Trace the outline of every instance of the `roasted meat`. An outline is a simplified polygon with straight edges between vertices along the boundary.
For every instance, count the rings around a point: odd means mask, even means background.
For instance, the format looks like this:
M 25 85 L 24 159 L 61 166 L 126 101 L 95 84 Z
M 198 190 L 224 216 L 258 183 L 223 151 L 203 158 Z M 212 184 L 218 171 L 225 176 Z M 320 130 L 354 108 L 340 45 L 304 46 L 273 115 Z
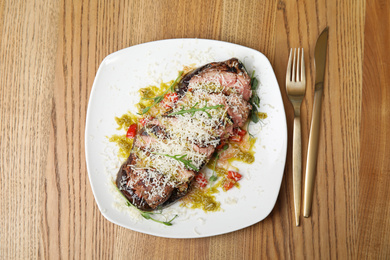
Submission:
M 119 170 L 116 183 L 121 192 L 127 197 L 132 204 L 142 210 L 148 211 L 165 206 L 177 200 L 187 194 L 195 177 L 203 166 L 209 161 L 216 148 L 221 142 L 233 134 L 233 128 L 243 126 L 248 117 L 251 107 L 248 101 L 252 94 L 250 86 L 250 78 L 241 62 L 234 58 L 223 62 L 215 62 L 207 64 L 185 75 L 178 84 L 175 90 L 179 98 L 170 110 L 149 121 L 136 135 L 131 153 L 129 157 Z

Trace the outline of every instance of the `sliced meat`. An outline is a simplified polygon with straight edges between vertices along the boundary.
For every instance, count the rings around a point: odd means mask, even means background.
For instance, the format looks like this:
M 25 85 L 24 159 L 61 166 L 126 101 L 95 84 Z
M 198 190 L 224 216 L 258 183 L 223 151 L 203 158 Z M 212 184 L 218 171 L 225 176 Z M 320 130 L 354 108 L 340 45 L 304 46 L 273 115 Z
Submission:
M 231 94 L 227 99 L 228 114 L 232 119 L 234 123 L 234 127 L 242 127 L 248 119 L 249 113 L 252 108 L 252 106 L 246 101 L 239 96 L 235 94 Z
M 121 167 L 117 176 L 116 185 L 130 202 L 142 210 L 149 211 L 154 209 L 168 200 L 175 188 L 166 184 L 165 176 L 154 170 L 138 169 L 133 165 L 137 165 L 135 153 L 131 153 L 129 158 Z
M 151 143 L 155 141 L 153 136 L 147 135 L 149 134 L 145 131 L 140 130 L 142 131 L 141 134 L 137 135 L 134 140 L 133 145 L 135 147 L 139 147 L 137 148 L 143 149 L 150 146 Z
M 234 130 L 233 124 L 228 124 L 226 125 L 221 127 L 217 129 L 217 133 L 220 137 L 221 141 L 222 140 L 228 139 L 231 136 L 233 135 L 233 128 Z
M 131 188 L 138 197 L 143 198 L 150 207 L 154 209 L 159 205 L 165 202 L 170 196 L 174 188 L 171 186 L 166 184 L 166 179 L 167 177 L 158 172 L 154 170 L 146 170 L 143 169 L 139 170 L 133 170 L 129 171 L 127 187 Z
M 186 183 L 190 181 L 196 176 L 197 172 L 188 169 L 184 167 L 179 167 L 177 176 L 176 177 L 179 181 L 181 183 Z
M 252 94 L 250 83 L 250 78 L 242 64 L 238 60 L 234 58 L 222 63 L 211 63 L 207 65 L 189 80 L 189 85 L 194 84 L 212 83 L 222 85 L 224 88 L 223 93 L 227 95 L 234 93 L 236 93 L 242 96 L 244 100 L 248 101 Z
M 242 95 L 244 99 L 248 101 L 252 94 L 250 83 L 251 80 L 242 63 L 238 61 L 235 57 L 231 59 L 223 62 L 215 62 L 207 64 L 201 67 L 196 69 L 189 73 L 185 75 L 178 85 L 177 89 L 179 97 L 183 97 L 187 91 L 189 84 L 195 84 L 210 83 L 221 84 L 225 88 L 224 92 L 227 96 L 232 93 L 232 88 L 236 92 Z
M 200 147 L 197 145 L 193 145 L 193 149 L 197 152 L 204 154 L 208 157 L 212 157 L 211 156 L 214 152 L 215 151 L 215 147 L 211 146 L 211 145 L 207 147 Z
M 242 127 L 245 123 L 248 118 L 250 110 L 252 109 L 252 107 L 247 101 L 243 99 L 241 95 L 231 93 L 229 96 L 211 94 L 210 99 L 219 104 L 223 104 L 227 109 L 228 114 L 233 121 L 234 125 L 234 127 Z
M 210 159 L 220 141 L 226 139 L 233 134 L 233 127 L 242 127 L 248 117 L 251 107 L 248 101 L 251 95 L 250 78 L 244 67 L 236 58 L 221 62 L 214 62 L 201 67 L 184 76 L 179 83 L 176 89 L 177 95 L 180 99 L 170 111 L 158 116 L 145 124 L 136 135 L 130 155 L 126 162 L 121 167 L 117 176 L 116 184 L 126 198 L 139 209 L 149 211 L 169 205 L 187 194 L 198 172 Z M 199 109 L 207 106 L 223 105 L 224 107 L 210 108 L 215 110 L 197 110 L 193 112 L 185 112 L 190 108 Z M 213 86 L 206 83 L 213 83 L 221 87 L 205 91 L 201 86 Z M 187 95 L 189 87 L 198 84 L 199 88 L 191 89 L 191 94 Z M 176 113 L 171 116 L 172 110 Z M 178 111 L 184 111 L 181 115 Z

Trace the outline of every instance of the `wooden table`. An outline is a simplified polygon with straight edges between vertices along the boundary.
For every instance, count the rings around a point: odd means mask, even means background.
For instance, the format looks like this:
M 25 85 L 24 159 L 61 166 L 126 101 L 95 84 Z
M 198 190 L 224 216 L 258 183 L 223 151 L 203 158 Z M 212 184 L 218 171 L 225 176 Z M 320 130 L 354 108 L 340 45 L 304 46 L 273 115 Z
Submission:
M 271 1 L 140 1 L 13 1 L 1 0 L 0 5 L 0 141 L 0 170 L 1 174 L 0 203 L 0 259 L 66 258 L 91 259 L 235 259 L 321 258 L 328 259 L 387 258 L 390 254 L 390 137 L 390 57 L 388 49 L 390 41 L 390 3 L 384 0 L 362 1 L 289 1 L 285 0 Z M 94 200 L 87 175 L 84 151 L 85 118 L 89 96 L 96 71 L 103 58 L 114 51 L 140 43 L 162 39 L 188 37 L 207 38 L 233 42 L 261 51 L 269 58 L 277 76 L 286 109 L 289 141 L 292 136 L 292 108 L 286 97 L 285 76 L 289 47 L 304 47 L 306 52 L 308 90 L 302 106 L 302 128 L 303 158 L 305 158 L 312 110 L 314 73 L 313 54 L 317 35 L 329 25 L 329 47 L 322 115 L 316 183 L 312 217 L 302 220 L 301 227 L 295 227 L 293 214 L 291 142 L 289 142 L 285 172 L 278 200 L 272 212 L 264 221 L 239 231 L 214 237 L 197 239 L 167 239 L 150 236 L 122 228 L 111 223 L 102 216 Z

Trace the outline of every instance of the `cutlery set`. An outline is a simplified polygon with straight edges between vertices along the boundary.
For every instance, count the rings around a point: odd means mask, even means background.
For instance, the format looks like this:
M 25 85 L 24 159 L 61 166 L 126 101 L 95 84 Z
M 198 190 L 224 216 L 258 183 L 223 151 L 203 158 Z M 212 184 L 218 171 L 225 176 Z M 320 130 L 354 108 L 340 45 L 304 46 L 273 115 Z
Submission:
M 300 112 L 301 104 L 306 92 L 306 80 L 304 54 L 303 48 L 301 49 L 291 49 L 287 66 L 286 81 L 286 89 L 287 95 L 294 109 L 293 144 L 293 192 L 296 226 L 299 226 L 301 205 L 302 171 L 302 164 L 301 125 Z M 311 209 L 317 160 L 321 111 L 322 98 L 326 59 L 327 44 L 328 36 L 328 26 L 320 35 L 317 40 L 314 53 L 316 74 L 315 79 L 315 89 L 313 110 L 309 137 L 306 167 L 304 197 L 304 217 L 309 217 Z

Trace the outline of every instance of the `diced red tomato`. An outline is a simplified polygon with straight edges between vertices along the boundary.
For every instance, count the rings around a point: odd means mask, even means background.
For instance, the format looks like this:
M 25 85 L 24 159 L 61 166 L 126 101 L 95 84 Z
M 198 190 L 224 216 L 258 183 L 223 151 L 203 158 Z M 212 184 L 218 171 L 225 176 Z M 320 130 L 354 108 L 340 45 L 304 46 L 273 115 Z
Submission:
M 230 140 L 236 142 L 241 142 L 244 136 L 246 135 L 247 131 L 237 127 L 238 128 L 234 128 L 233 132 L 233 136 L 230 137 Z
M 204 175 L 201 173 L 199 173 L 195 178 L 195 180 L 200 187 L 203 188 L 206 186 L 207 186 L 208 182 Z
M 240 128 L 236 128 L 236 131 L 238 135 L 242 137 L 245 136 L 245 135 L 247 131 Z
M 235 184 L 237 182 L 242 179 L 242 175 L 237 172 L 233 171 L 228 171 L 227 179 L 225 181 L 223 185 L 223 190 L 227 191 L 228 190 L 232 188 Z
M 226 143 L 223 141 L 215 148 L 218 150 L 223 148 Z
M 235 136 L 230 137 L 230 140 L 236 142 L 241 142 L 242 138 L 243 137 L 239 135 L 235 135 Z
M 234 180 L 237 182 L 242 178 L 242 175 L 237 172 L 233 171 L 228 171 L 228 175 L 227 178 Z
M 236 136 L 237 135 L 242 137 L 245 136 L 246 132 L 247 134 L 247 131 L 242 129 L 238 127 L 236 128 L 234 128 L 233 131 L 233 136 Z
M 129 128 L 126 135 L 127 138 L 134 138 L 136 136 L 137 128 L 137 124 L 131 124 Z
M 153 117 L 143 117 L 145 118 L 141 118 L 139 121 L 139 122 L 141 126 L 145 126 L 146 124 L 147 123 L 153 119 Z
M 162 102 L 164 107 L 167 109 L 171 108 L 178 100 L 178 94 L 174 92 L 173 93 L 169 93 L 165 94 L 163 102 Z
M 227 191 L 233 187 L 236 182 L 235 180 L 231 179 L 226 179 L 225 183 L 224 181 L 223 190 L 226 191 Z

